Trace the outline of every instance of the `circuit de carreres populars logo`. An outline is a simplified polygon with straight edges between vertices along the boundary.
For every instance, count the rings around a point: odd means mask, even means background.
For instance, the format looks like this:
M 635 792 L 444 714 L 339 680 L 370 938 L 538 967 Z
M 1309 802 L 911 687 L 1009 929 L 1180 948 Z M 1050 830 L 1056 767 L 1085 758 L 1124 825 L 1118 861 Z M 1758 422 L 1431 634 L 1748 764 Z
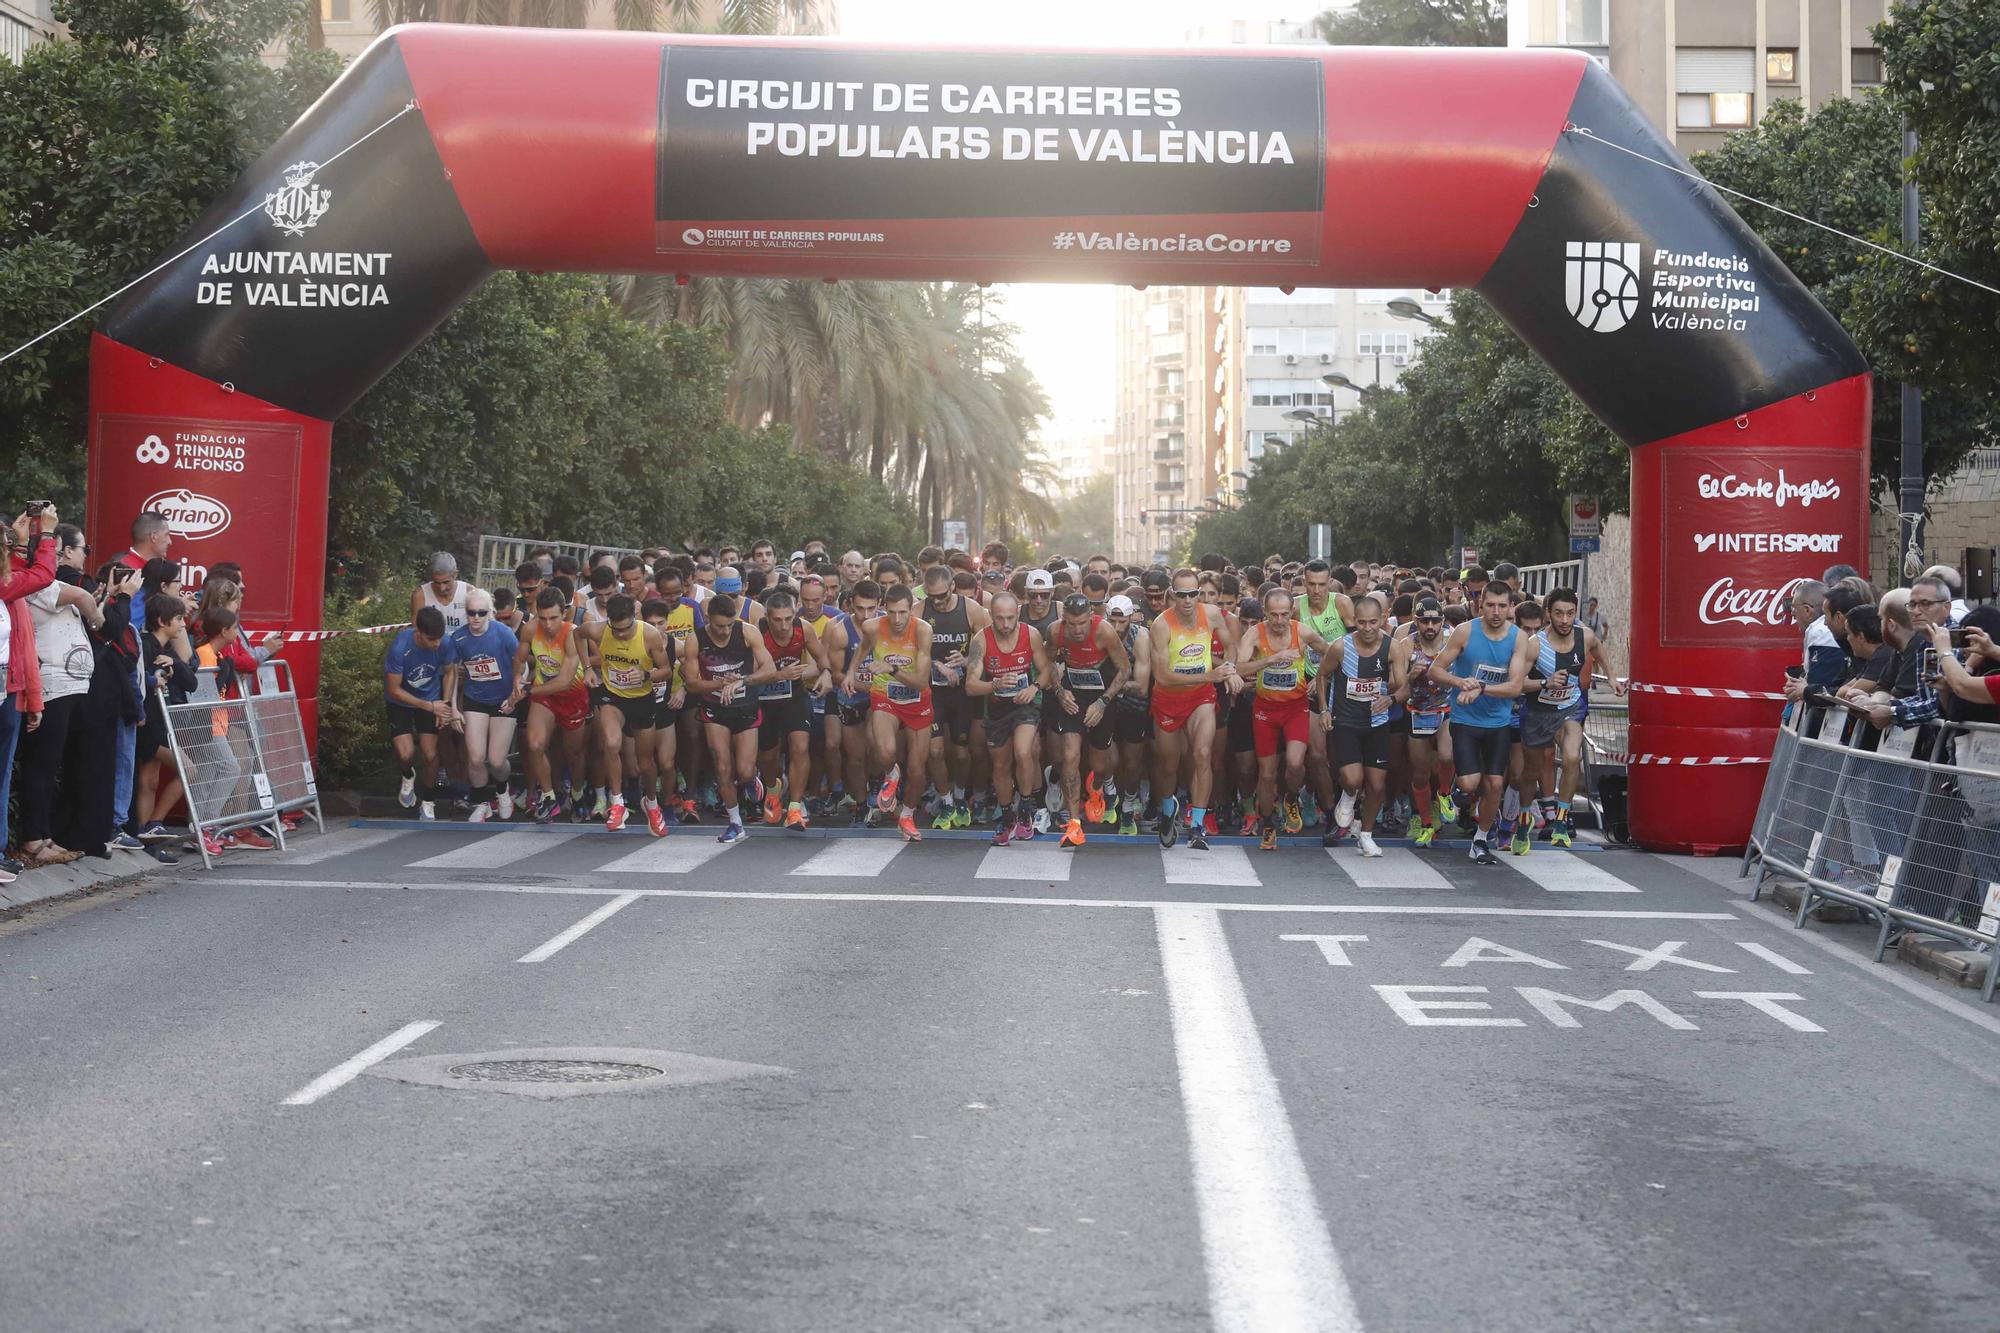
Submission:
M 229 508 L 221 501 L 181 488 L 157 492 L 143 502 L 142 509 L 159 513 L 167 522 L 169 530 L 174 536 L 186 539 L 200 539 L 219 535 L 229 527 L 232 517 Z

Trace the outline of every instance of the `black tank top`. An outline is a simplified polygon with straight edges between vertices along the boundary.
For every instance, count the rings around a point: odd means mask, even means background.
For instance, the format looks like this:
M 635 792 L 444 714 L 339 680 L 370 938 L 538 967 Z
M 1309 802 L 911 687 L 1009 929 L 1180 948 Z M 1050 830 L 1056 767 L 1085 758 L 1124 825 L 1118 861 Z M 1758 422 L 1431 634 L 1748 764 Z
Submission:
M 739 620 L 732 625 L 729 639 L 719 647 L 714 641 L 712 634 L 706 627 L 699 632 L 698 655 L 703 677 L 711 681 L 746 678 L 754 671 L 755 653 L 745 636 L 743 623 Z M 729 707 L 754 706 L 754 701 L 746 695 L 740 695 Z M 711 710 L 724 707 L 713 695 L 705 703 Z
M 961 594 L 954 609 L 946 612 L 935 612 L 927 600 L 921 616 L 932 628 L 932 685 L 938 688 L 962 688 L 963 681 L 949 682 L 941 672 L 941 664 L 955 653 L 967 654 L 971 634 L 967 599 Z
M 1335 712 L 1336 724 L 1347 728 L 1366 729 L 1374 725 L 1373 700 L 1388 693 L 1388 669 L 1391 640 L 1385 636 L 1374 653 L 1362 653 L 1353 635 L 1349 635 L 1340 642 L 1338 666 L 1343 687 Z

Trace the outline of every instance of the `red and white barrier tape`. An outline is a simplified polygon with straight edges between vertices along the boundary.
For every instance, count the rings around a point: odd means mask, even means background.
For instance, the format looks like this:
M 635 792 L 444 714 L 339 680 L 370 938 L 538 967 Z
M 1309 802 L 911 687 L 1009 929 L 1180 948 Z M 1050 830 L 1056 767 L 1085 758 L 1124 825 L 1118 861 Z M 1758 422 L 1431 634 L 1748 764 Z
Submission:
M 1645 765 L 1693 767 L 1765 765 L 1770 762 L 1769 757 L 1713 757 L 1679 756 L 1655 754 L 1624 754 L 1600 751 L 1598 756 L 1609 762 L 1622 763 L 1628 766 Z
M 404 623 L 348 629 L 331 629 L 287 631 L 283 630 L 257 631 L 249 632 L 261 646 L 277 643 L 293 643 L 318 642 L 337 637 L 354 634 L 367 634 L 374 635 L 394 633 L 408 626 Z
M 1704 687 L 1661 685 L 1642 682 L 1629 682 L 1628 687 L 1629 691 L 1701 698 L 1723 698 L 1735 700 L 1759 700 L 1784 701 L 1786 696 L 1781 693 Z

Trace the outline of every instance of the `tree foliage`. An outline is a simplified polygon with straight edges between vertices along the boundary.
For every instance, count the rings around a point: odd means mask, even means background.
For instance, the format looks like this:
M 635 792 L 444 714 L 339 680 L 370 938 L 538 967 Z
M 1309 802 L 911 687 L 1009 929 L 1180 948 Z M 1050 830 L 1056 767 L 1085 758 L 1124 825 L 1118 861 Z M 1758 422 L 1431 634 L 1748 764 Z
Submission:
M 1115 527 L 1115 478 L 1108 472 L 1094 477 L 1073 494 L 1056 503 L 1053 521 L 1037 540 L 1031 551 L 1032 558 L 1039 563 L 1058 553 L 1079 560 L 1112 550 Z
M 1358 0 L 1349 7 L 1324 11 L 1315 20 L 1315 26 L 1327 43 L 1345 45 L 1421 46 L 1504 46 L 1506 42 L 1505 0 Z

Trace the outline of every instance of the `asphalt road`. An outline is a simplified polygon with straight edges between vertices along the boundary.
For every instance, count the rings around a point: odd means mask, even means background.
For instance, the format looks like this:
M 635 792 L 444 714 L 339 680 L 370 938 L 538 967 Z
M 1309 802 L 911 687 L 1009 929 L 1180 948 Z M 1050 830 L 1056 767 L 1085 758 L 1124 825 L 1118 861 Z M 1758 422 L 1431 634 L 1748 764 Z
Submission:
M 725 853 L 705 836 L 357 830 L 25 914 L 0 931 L 0 1329 L 15 1330 L 474 1329 L 872 1330 L 1992 1329 L 2000 1318 L 2000 1169 L 1991 1150 L 2000 1015 L 1923 977 L 1876 966 L 1744 899 L 1713 867 L 1625 852 L 1535 853 L 1481 869 L 1453 850 L 1364 862 L 1350 851 L 1018 846 L 755 835 Z M 662 1070 L 625 1083 L 494 1084 L 447 1071 L 528 1053 Z

